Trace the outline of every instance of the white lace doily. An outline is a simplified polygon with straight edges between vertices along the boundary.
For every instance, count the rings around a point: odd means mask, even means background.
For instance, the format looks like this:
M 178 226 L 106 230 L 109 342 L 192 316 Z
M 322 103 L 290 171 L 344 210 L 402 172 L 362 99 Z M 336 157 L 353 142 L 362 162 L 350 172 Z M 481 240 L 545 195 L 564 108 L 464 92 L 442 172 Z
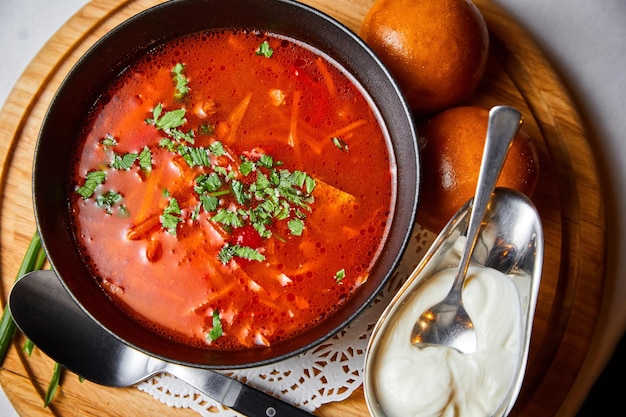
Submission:
M 348 327 L 326 342 L 298 356 L 265 366 L 228 372 L 229 375 L 274 396 L 311 412 L 326 403 L 344 400 L 361 385 L 365 351 L 373 327 L 387 304 L 417 264 L 436 236 L 416 225 L 403 258 L 389 282 L 370 307 L 363 311 Z M 220 404 L 173 376 L 163 373 L 138 384 L 137 388 L 171 407 L 186 408 L 196 411 L 202 416 L 215 417 L 234 417 L 240 414 Z

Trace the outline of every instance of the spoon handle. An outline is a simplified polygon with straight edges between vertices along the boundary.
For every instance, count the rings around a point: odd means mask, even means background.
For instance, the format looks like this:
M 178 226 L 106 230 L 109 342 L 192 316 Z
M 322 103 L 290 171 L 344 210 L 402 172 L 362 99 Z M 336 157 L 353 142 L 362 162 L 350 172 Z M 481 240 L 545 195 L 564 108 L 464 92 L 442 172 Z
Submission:
M 470 210 L 470 217 L 467 234 L 467 238 L 453 287 L 453 291 L 460 293 L 463 279 L 467 272 L 470 260 L 477 238 L 479 229 L 484 217 L 487 207 L 511 144 L 521 125 L 522 119 L 521 113 L 517 109 L 506 106 L 494 106 L 489 113 L 489 120 L 481 166 L 477 182 L 476 194 Z

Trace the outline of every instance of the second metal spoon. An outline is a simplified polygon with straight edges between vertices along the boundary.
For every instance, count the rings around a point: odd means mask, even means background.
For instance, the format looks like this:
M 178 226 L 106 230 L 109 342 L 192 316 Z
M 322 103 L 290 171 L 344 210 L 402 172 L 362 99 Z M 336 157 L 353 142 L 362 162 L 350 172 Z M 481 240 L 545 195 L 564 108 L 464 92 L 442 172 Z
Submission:
M 473 324 L 463 305 L 462 298 L 462 290 L 477 236 L 491 196 L 512 142 L 520 127 L 522 119 L 519 111 L 511 107 L 505 106 L 495 106 L 490 111 L 486 139 L 477 184 L 476 192 L 470 212 L 470 219 L 464 248 L 457 273 L 451 289 L 446 298 L 423 313 L 416 322 L 411 335 L 411 341 L 415 346 L 422 347 L 430 345 L 440 345 L 450 347 L 458 350 L 462 353 L 473 353 L 476 349 L 476 336 Z

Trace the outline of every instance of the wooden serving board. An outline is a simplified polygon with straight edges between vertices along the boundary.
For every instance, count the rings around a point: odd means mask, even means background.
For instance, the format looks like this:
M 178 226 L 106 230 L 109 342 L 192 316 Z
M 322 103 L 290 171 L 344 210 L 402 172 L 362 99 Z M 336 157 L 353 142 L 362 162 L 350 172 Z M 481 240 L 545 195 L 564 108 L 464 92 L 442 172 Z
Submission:
M 596 161 L 592 157 L 585 130 L 566 90 L 546 58 L 521 27 L 488 0 L 475 0 L 490 27 L 492 46 L 487 73 L 472 103 L 488 106 L 505 103 L 519 108 L 525 116 L 524 127 L 537 143 L 540 152 L 541 176 L 534 198 L 544 223 L 546 248 L 544 269 L 526 378 L 513 415 L 532 416 L 565 415 L 563 403 L 586 357 L 599 315 L 604 278 L 605 219 L 604 200 L 599 183 Z M 21 76 L 0 114 L 0 156 L 2 163 L 0 194 L 1 299 L 3 306 L 35 227 L 31 196 L 31 163 L 39 127 L 51 98 L 65 75 L 86 49 L 109 30 L 127 18 L 159 2 L 159 0 L 93 0 L 63 26 L 44 47 Z M 113 389 L 79 381 L 75 375 L 66 373 L 59 393 L 50 407 L 43 409 L 43 397 L 54 363 L 37 350 L 28 358 L 21 352 L 22 338 L 18 336 L 0 370 L 0 383 L 19 414 L 25 416 L 115 415 L 132 416 L 150 415 L 171 416 L 196 416 L 194 411 L 171 408 L 134 388 Z M 308 3 L 333 16 L 358 33 L 362 19 L 374 0 L 307 0 Z M 325 405 L 315 412 L 321 416 L 367 416 L 363 393 L 360 388 L 345 401 Z

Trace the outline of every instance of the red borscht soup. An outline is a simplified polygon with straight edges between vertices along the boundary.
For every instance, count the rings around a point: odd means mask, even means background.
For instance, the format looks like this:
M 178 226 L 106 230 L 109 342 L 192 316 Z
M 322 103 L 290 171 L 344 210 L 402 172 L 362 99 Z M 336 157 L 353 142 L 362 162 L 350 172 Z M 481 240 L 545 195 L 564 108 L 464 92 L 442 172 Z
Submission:
M 326 56 L 290 38 L 256 31 L 224 30 L 195 34 L 163 44 L 124 71 L 101 97 L 84 126 L 82 143 L 76 154 L 71 204 L 76 236 L 84 256 L 103 289 L 115 304 L 146 327 L 183 343 L 217 350 L 272 346 L 310 328 L 334 313 L 367 280 L 390 227 L 396 179 L 388 138 L 368 98 L 350 76 Z

